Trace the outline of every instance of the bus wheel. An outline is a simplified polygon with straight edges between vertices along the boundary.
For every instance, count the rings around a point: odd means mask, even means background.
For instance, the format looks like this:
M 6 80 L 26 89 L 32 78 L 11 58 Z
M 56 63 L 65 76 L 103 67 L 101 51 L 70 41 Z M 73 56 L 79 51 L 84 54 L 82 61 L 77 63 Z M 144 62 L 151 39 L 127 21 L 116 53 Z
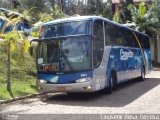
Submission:
M 115 90 L 117 86 L 117 77 L 116 72 L 112 72 L 110 80 L 109 80 L 108 93 L 111 94 L 113 90 Z
M 109 84 L 107 92 L 110 94 L 112 93 L 114 84 L 113 79 L 113 77 L 111 77 L 109 81 Z
M 141 76 L 139 78 L 140 81 L 144 81 L 145 79 L 145 70 L 144 66 L 141 70 Z
M 103 90 L 103 93 L 107 94 L 111 94 L 114 89 L 115 91 L 117 84 L 117 79 L 116 72 L 112 72 L 111 76 L 109 80 L 109 83 L 108 87 Z

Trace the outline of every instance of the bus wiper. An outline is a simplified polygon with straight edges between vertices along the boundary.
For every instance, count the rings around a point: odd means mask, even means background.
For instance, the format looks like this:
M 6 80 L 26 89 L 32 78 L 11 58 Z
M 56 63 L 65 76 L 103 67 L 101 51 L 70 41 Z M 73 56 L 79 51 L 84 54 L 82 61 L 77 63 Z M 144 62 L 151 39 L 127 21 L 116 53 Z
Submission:
M 63 51 L 61 49 L 61 52 L 65 60 L 69 67 L 72 71 L 74 70 L 67 58 Z

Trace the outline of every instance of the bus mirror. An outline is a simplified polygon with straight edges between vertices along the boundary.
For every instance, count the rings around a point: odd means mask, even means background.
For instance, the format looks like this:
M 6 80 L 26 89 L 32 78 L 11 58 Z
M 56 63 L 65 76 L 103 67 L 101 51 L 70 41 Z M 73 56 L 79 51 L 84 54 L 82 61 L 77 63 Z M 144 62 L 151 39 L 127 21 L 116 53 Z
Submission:
M 32 45 L 29 49 L 30 55 L 33 56 L 33 47 Z
M 38 42 L 40 40 L 38 39 L 34 39 L 30 41 L 30 45 L 29 52 L 32 57 L 33 55 L 35 52 L 34 53 L 35 48 L 34 44 L 32 47 L 32 42 Z M 36 44 L 35 43 L 35 45 L 36 45 Z

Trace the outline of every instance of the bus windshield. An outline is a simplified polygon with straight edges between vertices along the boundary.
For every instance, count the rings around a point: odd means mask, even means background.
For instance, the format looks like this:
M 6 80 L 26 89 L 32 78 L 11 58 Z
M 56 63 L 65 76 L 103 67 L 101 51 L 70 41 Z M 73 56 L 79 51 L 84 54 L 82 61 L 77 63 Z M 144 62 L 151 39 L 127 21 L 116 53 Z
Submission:
M 78 71 L 87 70 L 91 69 L 91 38 L 86 36 L 81 36 L 79 37 L 74 37 L 62 39 L 55 39 L 51 38 L 50 40 L 46 40 L 42 42 L 39 42 L 38 49 L 38 61 L 37 59 L 38 65 L 38 71 L 47 72 L 71 72 Z
M 89 28 L 90 28 L 90 21 L 75 21 L 73 22 L 67 22 L 55 24 L 42 27 L 41 38 L 49 38 L 63 36 L 75 35 L 84 34 L 90 34 L 90 32 L 91 32 Z

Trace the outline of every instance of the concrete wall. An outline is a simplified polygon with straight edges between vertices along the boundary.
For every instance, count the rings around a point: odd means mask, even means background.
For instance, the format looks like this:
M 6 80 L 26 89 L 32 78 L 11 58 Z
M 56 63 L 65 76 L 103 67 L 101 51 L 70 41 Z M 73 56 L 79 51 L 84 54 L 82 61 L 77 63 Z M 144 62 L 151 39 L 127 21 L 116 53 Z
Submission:
M 150 46 L 151 52 L 151 60 L 154 60 L 154 44 L 152 42 Z
M 160 63 L 160 37 L 157 41 L 157 50 L 158 56 L 157 54 L 158 59 L 158 63 Z M 152 42 L 150 48 L 151 46 L 151 59 L 154 60 L 154 52 L 155 54 L 154 49 L 154 44 Z
M 160 40 L 159 38 L 157 43 L 159 44 L 157 44 L 158 52 L 158 63 L 160 63 Z

